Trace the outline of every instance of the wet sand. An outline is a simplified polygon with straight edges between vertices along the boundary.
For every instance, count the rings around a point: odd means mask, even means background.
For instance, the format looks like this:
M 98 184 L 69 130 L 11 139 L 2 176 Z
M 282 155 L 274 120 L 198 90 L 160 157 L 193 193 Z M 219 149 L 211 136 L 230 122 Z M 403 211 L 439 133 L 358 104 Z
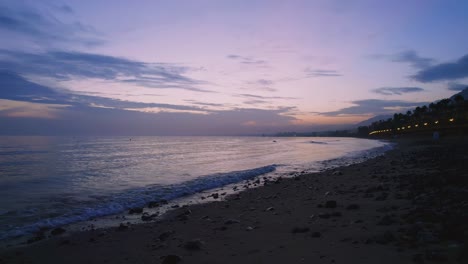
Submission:
M 183 207 L 171 212 L 161 221 L 137 225 L 122 225 L 118 228 L 105 229 L 68 234 L 57 234 L 53 238 L 10 249 L 1 249 L 0 263 L 432 263 L 468 263 L 468 140 L 463 137 L 443 138 L 437 143 L 423 139 L 398 139 L 396 148 L 381 156 L 362 163 L 318 173 L 298 175 L 292 178 L 269 181 L 263 187 L 249 189 L 220 201 L 211 197 L 214 202 Z

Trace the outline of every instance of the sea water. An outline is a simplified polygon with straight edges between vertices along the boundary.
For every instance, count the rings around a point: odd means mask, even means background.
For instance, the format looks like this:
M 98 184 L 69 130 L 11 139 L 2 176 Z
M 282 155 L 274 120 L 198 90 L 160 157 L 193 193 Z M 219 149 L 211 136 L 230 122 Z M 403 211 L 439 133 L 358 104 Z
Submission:
M 50 228 L 123 212 L 130 208 L 143 206 L 151 201 L 170 200 L 268 174 L 276 176 L 299 171 L 314 171 L 364 160 L 369 157 L 380 154 L 389 148 L 389 144 L 381 141 L 351 138 L 301 138 L 239 137 L 26 137 L 0 137 L 0 241 L 35 232 L 45 227 Z

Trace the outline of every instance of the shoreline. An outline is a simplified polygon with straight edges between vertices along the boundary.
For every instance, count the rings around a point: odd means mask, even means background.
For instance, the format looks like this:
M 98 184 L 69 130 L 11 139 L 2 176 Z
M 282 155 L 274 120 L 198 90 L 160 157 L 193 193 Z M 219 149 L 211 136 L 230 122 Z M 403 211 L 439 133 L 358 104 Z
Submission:
M 216 187 L 212 189 L 208 189 L 166 200 L 161 204 L 156 200 L 125 209 L 124 211 L 105 215 L 92 217 L 85 220 L 70 222 L 66 219 L 53 218 L 46 221 L 47 225 L 40 227 L 33 227 L 36 223 L 27 227 L 37 228 L 36 230 L 25 233 L 19 236 L 12 236 L 0 241 L 0 250 L 4 248 L 13 248 L 17 246 L 24 246 L 31 243 L 46 240 L 54 236 L 54 230 L 61 232 L 66 229 L 67 234 L 71 233 L 87 231 L 97 229 L 118 227 L 120 223 L 135 224 L 144 224 L 150 222 L 154 222 L 162 219 L 167 212 L 179 207 L 190 205 L 223 200 L 226 196 L 238 193 L 251 188 L 263 187 L 264 181 L 272 181 L 279 177 L 286 178 L 294 177 L 306 173 L 316 173 L 325 170 L 362 162 L 370 158 L 378 156 L 393 148 L 393 144 L 385 140 L 374 140 L 379 142 L 383 142 L 384 145 L 363 150 L 348 152 L 339 157 L 324 160 L 293 164 L 272 164 L 267 166 L 227 172 L 218 174 L 248 173 L 269 167 L 274 166 L 275 170 L 233 183 L 229 183 L 225 185 Z M 58 225 L 54 224 L 50 225 L 50 221 L 61 222 L 65 221 L 65 224 Z M 143 210 L 144 214 L 138 213 L 128 213 L 133 210 L 136 211 Z M 329 144 L 323 142 L 311 141 L 314 144 Z M 217 192 L 219 197 L 213 198 L 211 195 Z M 160 204 L 157 206 L 152 206 L 155 204 Z M 8 235 L 7 232 L 2 235 Z M 19 229 L 16 233 L 21 232 Z
M 468 257 L 460 252 L 466 251 L 466 234 L 459 232 L 466 229 L 466 223 L 457 223 L 456 218 L 463 217 L 463 209 L 453 213 L 448 210 L 450 221 L 455 221 L 456 230 L 446 230 L 444 221 L 434 216 L 425 203 L 440 194 L 440 182 L 423 182 L 423 187 L 416 179 L 425 178 L 429 175 L 437 181 L 447 177 L 445 170 L 455 174 L 463 174 L 467 162 L 464 151 L 468 145 L 467 139 L 443 139 L 436 145 L 429 141 L 399 139 L 396 147 L 383 155 L 360 163 L 312 174 L 302 174 L 298 177 L 282 178 L 258 188 L 244 190 L 221 201 L 191 205 L 171 211 L 162 221 L 127 226 L 61 235 L 23 247 L 0 250 L 0 263 L 70 263 L 237 263 L 241 262 L 256 263 L 312 262 L 317 263 L 416 263 L 440 259 L 445 263 L 460 263 Z M 453 205 L 465 206 L 466 179 L 461 179 L 462 185 L 455 185 L 459 190 L 456 198 L 445 192 L 443 199 L 450 200 Z M 452 183 L 446 179 L 443 187 L 453 188 Z M 457 162 L 448 165 L 447 157 Z

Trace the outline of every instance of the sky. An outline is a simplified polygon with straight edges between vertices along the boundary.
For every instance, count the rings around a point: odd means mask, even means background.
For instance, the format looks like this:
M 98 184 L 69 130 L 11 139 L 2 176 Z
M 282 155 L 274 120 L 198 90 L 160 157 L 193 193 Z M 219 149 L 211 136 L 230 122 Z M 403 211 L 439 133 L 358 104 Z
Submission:
M 381 1 L 335 0 L 311 1 L 205 0 L 129 1 L 111 0 L 91 1 L 85 0 L 43 1 L 0 0 L 0 134 L 9 135 L 252 135 L 291 131 L 315 131 L 344 128 L 378 115 L 390 115 L 448 97 L 468 86 L 468 1 L 440 0 Z

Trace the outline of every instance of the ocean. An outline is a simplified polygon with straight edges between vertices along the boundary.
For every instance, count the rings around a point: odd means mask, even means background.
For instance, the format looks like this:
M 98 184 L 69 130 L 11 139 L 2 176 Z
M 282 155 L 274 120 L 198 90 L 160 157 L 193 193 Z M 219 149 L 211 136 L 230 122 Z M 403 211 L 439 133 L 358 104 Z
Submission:
M 171 200 L 196 194 L 200 192 L 255 178 L 268 176 L 277 177 L 303 172 L 313 172 L 362 161 L 368 158 L 381 154 L 391 148 L 391 144 L 381 141 L 351 138 L 315 138 L 227 137 L 0 137 L 0 240 L 6 240 L 36 232 L 42 228 L 51 228 L 124 212 L 130 208 L 141 207 L 152 201 Z

